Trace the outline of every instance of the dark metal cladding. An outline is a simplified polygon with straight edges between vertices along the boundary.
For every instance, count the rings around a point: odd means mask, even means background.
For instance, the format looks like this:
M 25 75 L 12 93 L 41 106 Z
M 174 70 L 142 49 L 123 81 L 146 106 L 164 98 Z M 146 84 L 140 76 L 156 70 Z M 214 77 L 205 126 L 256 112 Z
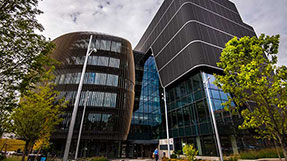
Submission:
M 168 86 L 195 68 L 205 66 L 213 68 L 217 68 L 215 63 L 219 61 L 220 54 L 225 45 L 226 42 L 235 36 L 239 37 L 256 35 L 252 27 L 243 22 L 234 4 L 227 0 L 165 0 L 150 25 L 135 48 L 136 51 L 147 53 L 150 49 L 153 52 L 159 72 L 161 81 L 163 86 Z
M 99 140 L 104 143 L 106 140 L 115 141 L 122 141 L 126 140 L 130 127 L 134 102 L 135 70 L 134 58 L 130 42 L 122 38 L 91 32 L 78 32 L 67 34 L 59 37 L 53 41 L 56 45 L 56 48 L 51 56 L 62 63 L 55 69 L 56 81 L 56 90 L 60 91 L 63 96 L 70 101 L 64 117 L 64 120 L 52 137 L 53 140 L 66 139 L 68 129 L 76 92 L 78 88 L 79 79 L 79 74 L 82 70 L 84 57 L 85 57 L 90 36 L 93 35 L 92 47 L 97 48 L 97 53 L 92 53 L 89 58 L 84 82 L 79 107 L 73 138 L 76 139 L 79 131 L 80 121 L 82 117 L 83 101 L 85 97 L 84 92 L 89 91 L 90 95 L 87 106 L 81 140 Z M 99 155 L 91 153 L 89 155 Z

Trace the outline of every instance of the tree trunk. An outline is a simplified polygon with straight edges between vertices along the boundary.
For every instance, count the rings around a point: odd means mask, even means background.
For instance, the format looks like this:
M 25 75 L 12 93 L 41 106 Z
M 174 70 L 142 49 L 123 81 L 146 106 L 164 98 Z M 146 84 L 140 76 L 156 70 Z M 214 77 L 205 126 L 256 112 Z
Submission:
M 285 156 L 285 161 L 287 161 L 287 154 L 284 144 L 284 142 L 282 142 L 282 138 L 280 137 L 278 137 L 281 148 L 283 152 L 284 158 Z
M 278 149 L 278 146 L 275 140 L 273 140 L 277 154 L 280 160 L 281 161 L 282 161 L 280 153 Z
M 39 155 L 41 151 L 41 146 L 40 149 L 39 149 L 35 158 L 36 161 L 38 160 Z
M 28 141 L 26 141 L 23 152 L 21 161 L 25 161 L 26 153 L 26 152 L 28 148 L 28 143 L 29 145 Z

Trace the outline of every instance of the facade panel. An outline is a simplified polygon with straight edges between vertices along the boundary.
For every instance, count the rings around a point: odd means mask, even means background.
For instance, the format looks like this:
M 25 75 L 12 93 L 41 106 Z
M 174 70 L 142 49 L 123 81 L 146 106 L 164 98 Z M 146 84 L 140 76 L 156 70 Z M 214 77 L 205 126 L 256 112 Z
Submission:
M 134 102 L 135 71 L 133 55 L 131 45 L 128 41 L 121 38 L 90 32 L 78 32 L 64 35 L 52 41 L 56 44 L 56 48 L 51 56 L 62 63 L 57 66 L 55 72 L 56 77 L 55 81 L 56 87 L 54 88 L 60 92 L 60 97 L 64 96 L 69 103 L 65 113 L 62 117 L 64 120 L 59 126 L 57 131 L 51 136 L 56 149 L 63 151 L 71 118 L 72 112 L 84 62 L 90 36 L 93 35 L 91 47 L 97 49 L 96 53 L 94 52 L 89 56 L 80 99 L 76 122 L 73 135 L 71 153 L 74 155 L 76 144 L 76 140 L 78 136 L 81 117 L 84 117 L 84 121 L 81 140 L 79 155 L 81 157 L 100 155 L 111 157 L 117 157 L 120 153 L 118 148 L 122 141 L 126 141 L 129 130 L 131 121 Z M 88 94 L 87 109 L 85 115 L 82 116 L 84 101 Z M 89 152 L 84 150 L 89 148 Z
M 178 75 L 183 75 L 190 67 L 181 69 L 181 70 L 172 71 L 168 76 L 163 73 L 163 68 L 173 67 L 171 63 L 176 57 L 180 57 L 184 50 L 194 43 L 201 43 L 201 50 L 210 50 L 202 48 L 206 45 L 217 48 L 223 48 L 226 42 L 234 36 L 242 37 L 243 36 L 254 36 L 255 34 L 253 28 L 243 23 L 236 9 L 232 3 L 228 1 L 222 2 L 221 3 L 210 0 L 205 1 L 195 0 L 180 0 L 178 1 L 165 1 L 163 6 L 168 6 L 167 8 L 163 7 L 159 10 L 165 10 L 164 14 L 157 13 L 155 17 L 156 23 L 152 22 L 142 38 L 136 47 L 135 50 L 146 53 L 151 47 L 155 57 L 156 63 L 159 70 L 160 78 L 165 87 L 171 84 L 173 80 L 179 79 Z M 195 65 L 204 64 L 214 66 L 219 58 L 215 59 L 203 59 L 196 59 L 194 64 L 191 64 L 191 68 L 197 66 Z M 198 49 L 196 47 L 190 54 L 195 55 L 200 58 L 202 57 L 202 52 L 194 52 Z M 216 54 L 219 57 L 220 52 Z M 184 62 L 184 59 L 179 60 Z

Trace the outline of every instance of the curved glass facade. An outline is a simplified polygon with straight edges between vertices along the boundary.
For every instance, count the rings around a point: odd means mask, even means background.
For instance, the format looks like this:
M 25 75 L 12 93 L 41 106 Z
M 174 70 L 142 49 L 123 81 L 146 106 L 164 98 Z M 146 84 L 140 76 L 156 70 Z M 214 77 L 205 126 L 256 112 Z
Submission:
M 93 35 L 91 48 L 96 48 L 98 52 L 94 52 L 89 56 L 81 94 L 79 104 L 70 153 L 74 155 L 76 144 L 76 140 L 80 125 L 81 118 L 84 117 L 84 120 L 79 155 L 80 157 L 91 156 L 96 156 L 103 155 L 111 157 L 115 157 L 119 154 L 118 147 L 121 142 L 126 140 L 130 128 L 134 99 L 135 74 L 134 63 L 131 45 L 128 41 L 121 38 L 93 33 L 81 32 L 64 35 L 54 40 L 57 47 L 51 56 L 62 63 L 55 70 L 56 79 L 55 77 L 56 90 L 60 91 L 60 97 L 65 97 L 69 102 L 65 114 L 62 115 L 63 121 L 59 126 L 58 130 L 53 134 L 52 139 L 54 141 L 56 149 L 63 151 L 74 105 L 82 70 L 89 41 L 90 35 Z M 82 114 L 85 97 L 89 95 L 86 112 L 84 116 Z M 84 151 L 87 147 L 90 151 Z

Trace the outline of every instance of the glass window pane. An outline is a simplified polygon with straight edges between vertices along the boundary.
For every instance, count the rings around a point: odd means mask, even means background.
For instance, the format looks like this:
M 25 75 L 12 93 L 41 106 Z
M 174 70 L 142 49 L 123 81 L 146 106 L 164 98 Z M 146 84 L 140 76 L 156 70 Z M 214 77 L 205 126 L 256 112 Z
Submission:
M 182 109 L 180 109 L 177 111 L 178 125 L 179 127 L 183 126 L 183 120 Z
M 95 75 L 97 74 L 93 73 L 89 73 L 88 84 L 94 84 L 95 80 Z
M 121 51 L 121 43 L 116 43 L 116 52 L 120 53 Z
M 94 99 L 95 105 L 96 106 L 103 106 L 104 94 L 103 92 L 94 92 L 95 96 L 95 101 Z
M 77 77 L 76 80 L 76 84 L 79 84 L 81 76 L 81 73 L 76 73 Z
M 87 84 L 88 82 L 89 77 L 89 73 L 85 73 L 84 76 L 84 84 Z
M 106 48 L 103 50 L 110 51 L 111 47 L 111 41 L 106 40 Z
M 57 75 L 54 82 L 56 84 L 58 84 L 60 80 L 61 75 Z
M 223 103 L 219 100 L 213 100 L 214 106 L 214 110 L 219 110 L 224 108 L 225 107 L 220 104 Z
M 100 56 L 99 58 L 98 56 L 98 64 L 96 65 L 103 66 L 108 66 L 109 58 L 110 57 L 104 57 Z
M 102 50 L 106 50 L 106 40 L 101 40 L 100 45 L 100 49 Z
M 183 109 L 183 115 L 185 126 L 191 125 L 190 124 L 190 115 L 189 108 L 187 107 Z
M 116 93 L 112 93 L 111 98 L 111 107 L 116 107 L 117 95 Z
M 120 53 L 121 51 L 121 43 L 117 42 L 112 42 L 111 51 Z
M 207 116 L 205 109 L 204 103 L 205 102 L 201 101 L 196 104 L 197 108 L 198 116 L 199 121 L 202 122 L 206 120 L 206 116 Z
M 92 123 L 100 122 L 101 118 L 101 114 L 89 113 L 88 117 L 88 121 Z
M 111 86 L 118 86 L 118 76 L 116 75 L 108 74 L 107 83 L 106 85 Z
M 116 42 L 112 42 L 111 49 L 111 51 L 116 52 Z
M 228 100 L 228 95 L 222 91 L 220 91 L 220 95 L 222 100 Z
M 92 59 L 91 65 L 97 65 L 98 57 L 99 56 L 92 56 L 91 55 Z
M 102 130 L 105 131 L 112 131 L 112 121 L 111 123 L 112 119 L 112 115 L 110 114 L 102 114 L 102 121 L 101 122 L 102 126 Z
M 210 90 L 212 94 L 212 98 L 220 99 L 219 92 L 220 91 L 214 90 Z
M 63 84 L 65 79 L 65 75 L 63 74 L 62 73 L 60 79 L 59 84 Z
M 110 107 L 111 101 L 111 93 L 105 93 L 104 106 L 106 107 Z
M 111 67 L 118 68 L 119 68 L 120 64 L 120 60 L 115 58 L 110 58 L 109 66 Z
M 100 49 L 100 41 L 102 41 L 97 39 L 96 42 L 96 49 Z
M 80 97 L 79 105 L 82 106 L 84 105 L 85 98 L 86 96 L 86 92 L 81 92 Z
M 95 84 L 101 85 L 105 85 L 106 83 L 106 78 L 107 74 L 101 73 L 96 73 L 95 82 Z

